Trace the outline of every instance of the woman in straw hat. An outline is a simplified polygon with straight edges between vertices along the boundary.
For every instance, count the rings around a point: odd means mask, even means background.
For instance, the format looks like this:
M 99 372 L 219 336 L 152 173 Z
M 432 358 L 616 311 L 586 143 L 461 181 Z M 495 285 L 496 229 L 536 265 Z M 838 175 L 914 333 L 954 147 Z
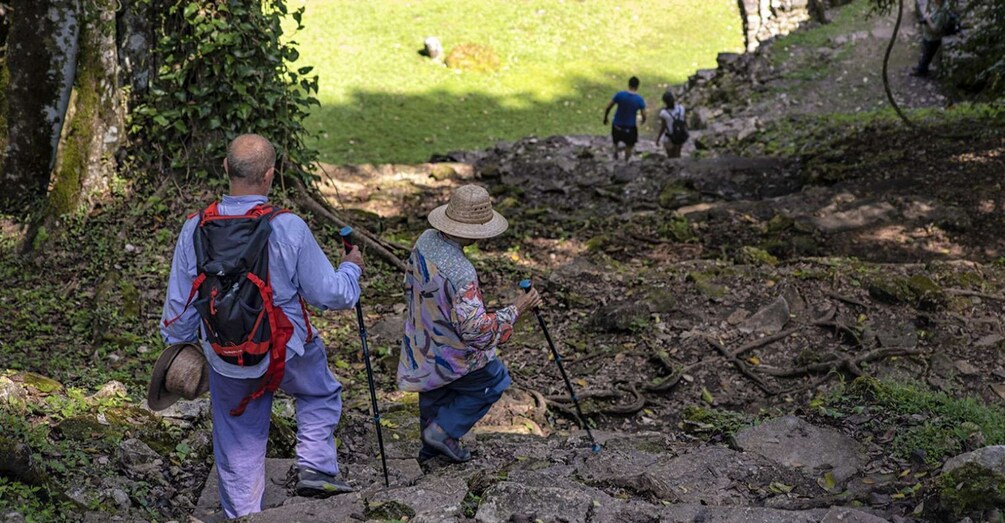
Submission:
M 408 308 L 398 370 L 398 383 L 401 390 L 419 392 L 423 447 L 419 455 L 420 461 L 441 455 L 454 462 L 468 461 L 472 456 L 458 441 L 489 409 L 511 382 L 507 370 L 497 357 L 496 348 L 508 340 L 518 317 L 541 303 L 536 290 L 522 295 L 511 305 L 493 312 L 486 312 L 474 267 L 464 255 L 463 247 L 501 234 L 509 227 L 506 219 L 493 210 L 488 192 L 477 185 L 464 185 L 454 191 L 448 204 L 434 209 L 427 218 L 434 229 L 426 230 L 417 241 L 409 259 L 405 283 Z

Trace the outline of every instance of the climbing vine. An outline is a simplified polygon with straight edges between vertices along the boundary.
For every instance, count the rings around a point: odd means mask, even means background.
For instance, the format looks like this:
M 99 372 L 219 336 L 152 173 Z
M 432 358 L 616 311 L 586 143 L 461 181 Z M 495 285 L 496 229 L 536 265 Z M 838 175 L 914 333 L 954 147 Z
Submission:
M 317 104 L 318 78 L 309 66 L 294 67 L 299 57 L 296 42 L 284 37 L 284 27 L 300 31 L 304 8 L 288 11 L 285 0 L 246 2 L 219 0 L 169 0 L 169 6 L 160 16 L 158 32 L 161 36 L 153 56 L 158 69 L 149 92 L 133 112 L 130 129 L 136 143 L 145 144 L 136 153 L 141 159 L 160 167 L 160 171 L 202 176 L 219 172 L 221 160 L 230 139 L 242 133 L 258 133 L 270 139 L 278 147 L 280 172 L 305 180 L 311 177 L 308 166 L 316 159 L 317 152 L 305 144 L 309 134 L 303 124 L 311 106 Z

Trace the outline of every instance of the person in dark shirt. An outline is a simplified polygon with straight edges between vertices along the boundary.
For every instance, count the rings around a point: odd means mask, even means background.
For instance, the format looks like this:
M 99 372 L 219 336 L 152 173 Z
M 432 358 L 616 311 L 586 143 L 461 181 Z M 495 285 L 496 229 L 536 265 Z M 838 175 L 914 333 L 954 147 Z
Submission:
M 628 81 L 628 91 L 618 91 L 605 109 L 603 124 L 608 125 L 610 111 L 616 104 L 617 108 L 612 125 L 612 137 L 614 144 L 614 159 L 618 159 L 618 154 L 622 149 L 618 144 L 624 144 L 624 160 L 628 161 L 638 140 L 637 116 L 641 113 L 641 123 L 646 124 L 646 105 L 642 96 L 637 93 L 640 83 L 639 79 L 633 76 Z
M 910 73 L 915 76 L 924 77 L 929 76 L 929 67 L 941 45 L 944 34 L 949 17 L 949 10 L 944 0 L 929 0 L 921 12 L 922 54 L 918 64 Z

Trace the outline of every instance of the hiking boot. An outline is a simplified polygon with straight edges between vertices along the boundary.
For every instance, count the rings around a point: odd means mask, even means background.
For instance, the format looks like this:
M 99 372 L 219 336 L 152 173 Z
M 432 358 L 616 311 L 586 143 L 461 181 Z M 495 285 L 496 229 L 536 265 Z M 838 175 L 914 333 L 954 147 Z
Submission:
M 427 461 L 436 457 L 441 454 L 439 451 L 425 443 L 423 443 L 418 455 L 418 461 L 421 463 Z
M 353 488 L 345 482 L 336 477 L 307 468 L 300 468 L 298 475 L 298 480 L 296 484 L 295 491 L 298 496 L 323 498 L 333 495 L 352 492 Z
M 457 439 L 449 437 L 441 427 L 436 422 L 431 422 L 423 431 L 421 435 L 424 445 L 432 448 L 439 452 L 452 462 L 459 463 L 468 462 L 471 458 L 471 453 L 462 447 Z

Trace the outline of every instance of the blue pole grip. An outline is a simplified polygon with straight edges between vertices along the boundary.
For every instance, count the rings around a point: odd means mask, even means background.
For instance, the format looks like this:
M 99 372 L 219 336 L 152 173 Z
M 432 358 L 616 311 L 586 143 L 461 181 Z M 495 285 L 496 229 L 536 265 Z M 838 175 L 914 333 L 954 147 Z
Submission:
M 339 232 L 340 236 L 344 238 L 349 237 L 353 231 L 352 227 L 348 226 L 344 226 L 346 227 L 341 228 Z
M 529 291 L 532 287 L 532 283 L 530 279 L 524 279 L 519 282 L 519 287 L 525 291 Z

